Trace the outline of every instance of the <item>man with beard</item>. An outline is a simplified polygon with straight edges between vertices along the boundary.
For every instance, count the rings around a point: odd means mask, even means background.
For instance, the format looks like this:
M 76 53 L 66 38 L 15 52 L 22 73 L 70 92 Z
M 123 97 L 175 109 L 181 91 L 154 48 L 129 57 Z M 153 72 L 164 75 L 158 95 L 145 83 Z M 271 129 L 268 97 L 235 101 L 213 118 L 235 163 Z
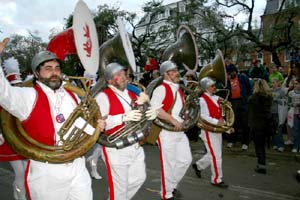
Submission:
M 135 109 L 137 104 L 142 104 L 149 99 L 144 93 L 140 93 L 139 97 L 127 87 L 128 83 L 124 66 L 117 63 L 109 63 L 104 70 L 104 77 L 107 82 L 108 86 L 96 96 L 96 100 L 100 108 L 102 116 L 105 116 L 106 120 L 106 129 L 104 134 L 109 135 L 113 134 L 117 131 L 125 126 L 128 122 L 133 121 L 137 122 L 141 120 L 143 114 L 140 110 Z M 142 185 L 146 179 L 145 160 L 144 150 L 139 143 L 135 143 L 120 149 L 110 147 L 102 146 L 102 158 L 106 164 L 109 190 L 109 200 L 127 200 L 131 199 Z M 149 108 L 145 113 L 145 117 L 149 120 L 153 120 L 157 115 L 157 110 Z M 143 95 L 146 99 L 142 99 Z
M 160 150 L 161 170 L 161 197 L 163 200 L 176 198 L 182 196 L 177 188 L 180 181 L 183 177 L 192 161 L 192 157 L 189 142 L 187 137 L 181 129 L 183 120 L 179 115 L 184 103 L 184 95 L 179 86 L 180 78 L 180 74 L 176 64 L 171 61 L 166 61 L 161 64 L 160 73 L 164 79 L 161 85 L 155 88 L 151 100 L 151 106 L 157 107 L 164 106 L 159 110 L 158 117 L 173 125 L 176 131 L 169 131 L 165 129 L 161 129 L 157 142 Z
M 33 56 L 31 68 L 34 74 L 34 87 L 12 87 L 5 78 L 1 67 L 0 72 L 0 105 L 9 112 L 20 120 L 25 131 L 34 139 L 40 143 L 52 146 L 59 146 L 57 132 L 72 112 L 77 106 L 79 102 L 79 98 L 72 92 L 64 89 L 63 84 L 60 63 L 55 55 L 47 51 L 43 51 Z M 85 159 L 83 155 L 67 163 L 56 164 L 29 159 L 26 170 L 25 179 L 26 190 L 27 194 L 31 200 L 54 200 L 58 199 L 63 200 L 79 199 L 84 200 L 93 200 L 91 184 L 91 180 L 85 164 Z M 0 44 L 0 54 L 10 39 L 6 38 Z M 105 127 L 104 120 L 98 122 L 101 127 Z

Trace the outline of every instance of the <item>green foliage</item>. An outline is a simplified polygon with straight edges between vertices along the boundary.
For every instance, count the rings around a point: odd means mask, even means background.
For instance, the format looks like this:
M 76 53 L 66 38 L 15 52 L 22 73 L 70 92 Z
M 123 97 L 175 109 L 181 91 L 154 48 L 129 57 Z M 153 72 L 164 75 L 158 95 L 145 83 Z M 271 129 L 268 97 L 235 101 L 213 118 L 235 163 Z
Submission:
M 34 55 L 40 51 L 45 49 L 46 48 L 46 44 L 42 42 L 42 39 L 38 36 L 33 33 L 30 33 L 30 36 L 27 37 L 18 35 L 13 35 L 10 37 L 10 41 L 1 55 L 1 59 L 4 60 L 8 58 L 13 56 L 17 59 L 20 65 L 20 72 L 22 73 L 23 79 L 26 74 L 31 73 L 31 61 Z

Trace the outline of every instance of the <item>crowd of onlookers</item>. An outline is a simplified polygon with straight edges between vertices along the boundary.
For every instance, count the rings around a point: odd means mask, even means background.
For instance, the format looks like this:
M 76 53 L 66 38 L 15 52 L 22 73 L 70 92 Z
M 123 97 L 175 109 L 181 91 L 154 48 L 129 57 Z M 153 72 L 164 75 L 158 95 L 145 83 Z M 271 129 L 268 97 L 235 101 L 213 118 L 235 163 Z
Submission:
M 230 92 L 229 99 L 235 114 L 235 122 L 233 126 L 235 130 L 234 134 L 224 134 L 224 137 L 227 141 L 227 147 L 230 148 L 240 142 L 242 150 L 247 150 L 251 139 L 255 140 L 253 131 L 260 127 L 263 131 L 265 142 L 279 152 L 287 150 L 286 146 L 291 146 L 291 150 L 294 154 L 299 152 L 300 134 L 299 126 L 300 114 L 299 110 L 300 94 L 299 78 L 300 76 L 300 62 L 291 62 L 288 72 L 284 72 L 282 66 L 272 65 L 267 67 L 258 60 L 252 60 L 249 71 L 241 71 L 234 65 L 230 59 L 226 59 L 225 62 L 228 81 L 226 89 Z M 248 98 L 253 95 L 255 84 L 258 80 L 264 80 L 267 84 L 265 90 L 272 97 L 267 103 L 271 105 L 263 105 L 259 102 L 260 109 L 257 107 L 252 108 Z M 142 77 L 139 81 L 142 85 L 147 86 L 151 81 L 159 76 L 159 65 L 154 56 L 150 55 L 147 60 Z M 183 78 L 182 83 L 191 88 L 198 86 L 198 77 L 196 72 L 188 71 Z M 196 127 L 187 132 L 189 139 L 197 141 L 199 131 Z M 218 94 L 225 97 L 224 91 Z
M 244 78 L 249 80 L 251 87 L 251 93 L 246 89 L 250 87 L 243 87 L 243 84 L 247 85 L 247 81 L 240 81 L 241 95 L 243 90 L 247 90 L 245 93 L 247 93 L 244 106 L 248 114 L 241 115 L 237 114 L 236 123 L 245 126 L 245 123 L 242 122 L 246 116 L 250 117 L 253 112 L 254 116 L 250 119 L 247 120 L 249 128 L 244 129 L 242 134 L 245 134 L 246 130 L 247 129 L 251 131 L 253 126 L 266 125 L 265 136 L 269 145 L 273 145 L 273 148 L 280 152 L 283 152 L 286 145 L 292 145 L 292 152 L 295 153 L 299 152 L 299 142 L 300 132 L 299 128 L 300 114 L 299 110 L 300 106 L 300 63 L 291 63 L 290 69 L 287 75 L 284 74 L 279 71 L 280 66 L 273 65 L 267 68 L 255 60 L 252 63 L 252 68 L 246 73 L 239 73 L 236 67 L 228 59 L 226 66 L 229 77 L 229 82 L 232 86 L 231 70 L 234 69 L 239 76 L 243 76 Z M 268 84 L 265 89 L 267 93 L 271 92 L 271 100 L 265 103 L 271 103 L 270 109 L 264 110 L 268 105 L 264 105 L 262 109 L 258 107 L 254 107 L 252 113 L 249 102 L 249 96 L 254 94 L 255 87 L 254 89 L 255 83 L 260 80 L 264 80 Z M 234 98 L 230 100 L 234 106 L 236 100 Z M 229 140 L 228 147 L 231 147 L 231 143 Z M 262 106 L 263 102 L 260 102 L 260 106 Z M 287 137 L 282 137 L 286 133 Z M 261 118 L 262 114 L 266 117 Z M 241 112 L 240 108 L 237 112 Z M 264 122 L 260 120 L 264 118 Z M 244 150 L 247 150 L 244 145 Z

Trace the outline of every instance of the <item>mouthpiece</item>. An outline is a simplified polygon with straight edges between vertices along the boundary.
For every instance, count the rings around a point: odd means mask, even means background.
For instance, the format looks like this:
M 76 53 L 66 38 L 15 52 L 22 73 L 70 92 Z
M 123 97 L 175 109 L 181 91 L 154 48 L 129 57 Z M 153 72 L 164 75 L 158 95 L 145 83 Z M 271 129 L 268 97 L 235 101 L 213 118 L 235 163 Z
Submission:
M 216 89 L 216 93 L 217 92 L 225 91 L 228 92 L 228 89 Z

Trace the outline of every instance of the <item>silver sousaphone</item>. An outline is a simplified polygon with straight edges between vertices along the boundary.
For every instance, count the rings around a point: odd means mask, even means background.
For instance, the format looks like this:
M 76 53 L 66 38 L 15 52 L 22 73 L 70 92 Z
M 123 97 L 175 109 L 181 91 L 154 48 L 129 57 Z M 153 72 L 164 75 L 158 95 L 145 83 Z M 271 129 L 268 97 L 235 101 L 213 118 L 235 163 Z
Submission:
M 117 21 L 119 32 L 111 39 L 107 41 L 100 46 L 100 67 L 103 71 L 109 63 L 114 62 L 127 61 L 134 73 L 136 68 L 135 57 L 132 48 L 129 36 L 126 30 L 123 22 L 121 18 L 118 18 Z M 98 142 L 102 145 L 109 147 L 118 148 L 118 149 L 126 147 L 141 141 L 146 137 L 146 133 L 144 130 L 149 122 L 146 117 L 143 117 L 141 121 L 137 122 L 128 122 L 120 129 L 109 135 L 103 134 L 100 135 Z M 103 80 L 105 79 L 100 79 L 94 88 L 95 92 L 92 93 L 98 93 L 106 87 L 106 84 Z M 147 104 L 142 104 L 134 109 L 139 109 L 143 112 L 145 112 L 148 106 Z M 129 86 L 127 89 L 130 90 Z

